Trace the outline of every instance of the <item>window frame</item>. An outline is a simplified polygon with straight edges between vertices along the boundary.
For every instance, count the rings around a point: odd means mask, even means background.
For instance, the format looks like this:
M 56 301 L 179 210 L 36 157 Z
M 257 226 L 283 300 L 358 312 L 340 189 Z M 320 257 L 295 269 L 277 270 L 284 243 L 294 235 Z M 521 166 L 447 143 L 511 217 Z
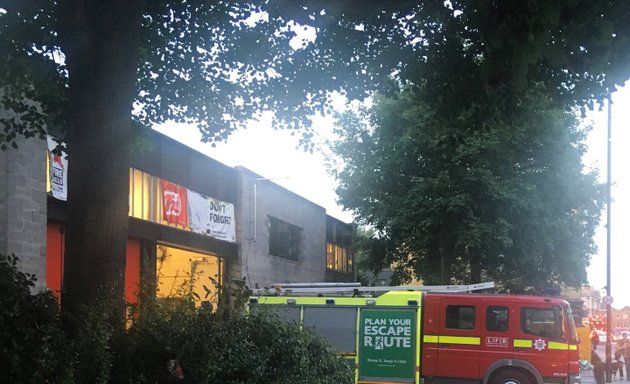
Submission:
M 564 340 L 568 330 L 565 329 L 565 323 L 563 317 L 563 312 L 561 306 L 555 306 L 551 307 L 522 307 L 520 310 L 520 317 L 519 326 L 522 333 L 536 337 L 540 337 L 555 340 Z M 541 318 L 535 318 L 528 313 L 532 312 L 536 311 L 544 316 Z M 551 318 L 547 314 L 553 314 L 553 322 L 547 321 Z
M 288 260 L 297 261 L 301 260 L 303 251 L 303 229 L 300 227 L 273 216 L 268 216 L 269 224 L 269 239 L 268 250 L 270 255 L 283 258 Z
M 474 330 L 476 326 L 476 315 L 477 307 L 473 305 L 465 305 L 447 304 L 445 309 L 444 326 L 447 329 L 465 330 L 466 331 L 470 330 Z M 471 315 L 462 313 L 464 309 L 472 309 Z M 457 310 L 456 315 L 457 316 L 453 316 L 454 309 Z
M 353 263 L 352 252 L 346 247 L 334 242 L 328 241 L 326 245 L 326 268 L 331 271 L 339 272 L 344 273 L 353 273 Z
M 491 332 L 505 332 L 509 331 L 509 318 L 510 320 L 509 308 L 508 306 L 498 305 L 494 305 L 486 307 L 486 316 L 485 323 L 486 331 Z M 498 327 L 494 328 L 489 326 L 492 322 L 491 321 L 492 319 L 490 315 L 492 312 L 495 316 L 495 324 L 499 324 L 499 320 L 504 327 Z M 498 317 L 503 315 L 503 313 L 497 315 L 496 311 L 500 311 L 505 313 L 505 319 L 501 321 Z

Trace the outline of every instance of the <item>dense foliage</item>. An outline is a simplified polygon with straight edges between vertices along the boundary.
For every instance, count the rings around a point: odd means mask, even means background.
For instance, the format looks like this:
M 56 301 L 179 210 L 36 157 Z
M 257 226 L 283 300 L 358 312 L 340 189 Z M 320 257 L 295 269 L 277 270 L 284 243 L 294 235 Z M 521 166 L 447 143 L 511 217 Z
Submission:
M 412 91 L 406 90 L 396 98 L 377 98 L 374 107 L 354 113 L 349 112 L 341 117 L 338 132 L 340 139 L 333 147 L 340 160 L 336 174 L 340 184 L 338 191 L 342 204 L 354 210 L 364 223 L 377 230 L 379 235 L 363 241 L 363 249 L 368 250 L 370 268 L 376 271 L 393 263 L 397 271 L 395 281 L 402 282 L 421 277 L 426 283 L 476 282 L 492 279 L 511 291 L 524 291 L 562 283 L 575 287 L 586 281 L 586 266 L 595 250 L 593 236 L 604 200 L 603 192 L 595 173 L 585 173 L 581 161 L 586 130 L 579 126 L 575 114 L 554 107 L 552 101 L 543 93 L 531 91 L 516 104 L 509 99 L 495 98 L 492 103 L 478 103 L 459 115 L 447 116 L 436 113 L 429 103 Z
M 292 383 L 335 384 L 352 382 L 355 373 L 332 349 L 323 339 L 266 313 L 245 317 L 242 306 L 213 312 L 203 308 L 196 308 L 191 298 L 158 300 L 148 298 L 144 301 L 141 315 L 130 313 L 130 327 L 127 331 L 111 325 L 107 312 L 113 309 L 105 302 L 83 307 L 79 317 L 71 319 L 59 319 L 57 302 L 48 292 L 30 293 L 35 277 L 18 271 L 16 258 L 0 256 L 0 359 L 4 362 L 0 366 L 0 382 L 17 384 L 30 383 L 72 384 L 77 383 L 240 383 Z M 77 322 L 73 327 L 66 327 L 69 321 Z M 237 292 L 233 298 L 240 303 Z
M 0 255 L 0 362 L 0 381 L 4 383 L 41 383 L 54 377 L 61 377 L 65 369 L 64 362 L 68 356 L 64 352 L 66 339 L 59 326 L 58 305 L 54 298 L 47 292 L 31 293 L 32 289 L 36 280 L 35 276 L 21 272 L 18 268 L 18 259 L 14 256 L 6 256 Z
M 139 318 L 126 336 L 114 368 L 114 382 L 162 382 L 169 374 L 164 365 L 170 360 L 175 360 L 181 365 L 185 382 L 198 383 L 351 383 L 353 378 L 353 371 L 323 340 L 309 332 L 303 332 L 296 326 L 279 320 L 272 316 L 262 314 L 246 318 L 241 315 L 225 317 L 189 307 L 181 303 L 170 306 L 163 303 L 153 303 Z
M 270 109 L 287 128 L 302 128 L 305 144 L 313 134 L 309 122 L 310 115 L 330 111 L 330 91 L 338 91 L 351 99 L 362 98 L 376 90 L 395 94 L 401 85 L 421 85 L 427 103 L 438 116 L 461 115 L 484 99 L 507 98 L 517 104 L 522 90 L 541 83 L 548 96 L 562 108 L 603 98 L 627 79 L 630 48 L 630 3 L 622 1 L 563 0 L 559 1 L 494 2 L 485 0 L 419 1 L 373 0 L 367 8 L 364 0 L 330 0 L 192 1 L 133 0 L 110 2 L 86 0 L 0 0 L 0 107 L 13 112 L 1 117 L 0 146 L 14 143 L 15 135 L 43 135 L 51 124 L 64 132 L 72 162 L 69 182 L 64 308 L 72 310 L 106 292 L 117 298 L 122 312 L 125 243 L 128 231 L 127 188 L 131 138 L 134 124 L 149 125 L 170 120 L 197 124 L 206 140 L 224 140 L 242 121 Z M 486 108 L 489 117 L 501 111 Z M 311 38 L 297 32 L 312 31 Z

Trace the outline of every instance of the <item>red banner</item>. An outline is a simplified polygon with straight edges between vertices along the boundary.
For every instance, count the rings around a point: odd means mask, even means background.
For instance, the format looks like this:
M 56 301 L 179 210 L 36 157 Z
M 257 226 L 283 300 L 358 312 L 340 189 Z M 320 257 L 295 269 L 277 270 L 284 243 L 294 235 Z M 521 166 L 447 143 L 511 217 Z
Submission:
M 167 221 L 170 224 L 176 224 L 185 227 L 188 225 L 187 200 L 187 192 L 185 188 L 165 180 L 160 179 L 160 184 L 162 191 L 162 204 L 163 220 Z

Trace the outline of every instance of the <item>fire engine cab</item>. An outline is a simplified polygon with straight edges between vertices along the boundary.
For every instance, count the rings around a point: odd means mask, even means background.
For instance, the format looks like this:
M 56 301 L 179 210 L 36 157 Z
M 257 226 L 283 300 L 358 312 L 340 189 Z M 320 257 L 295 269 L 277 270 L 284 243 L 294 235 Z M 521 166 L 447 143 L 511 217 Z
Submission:
M 470 291 L 494 287 L 493 283 L 459 286 L 380 287 L 358 287 L 348 283 L 344 286 L 312 283 L 276 285 L 272 291 L 256 290 L 249 303 L 249 311 L 271 311 L 284 320 L 291 321 L 324 337 L 343 355 L 355 363 L 355 383 L 496 384 L 576 384 L 580 383 L 578 339 L 569 304 L 560 298 L 480 293 Z

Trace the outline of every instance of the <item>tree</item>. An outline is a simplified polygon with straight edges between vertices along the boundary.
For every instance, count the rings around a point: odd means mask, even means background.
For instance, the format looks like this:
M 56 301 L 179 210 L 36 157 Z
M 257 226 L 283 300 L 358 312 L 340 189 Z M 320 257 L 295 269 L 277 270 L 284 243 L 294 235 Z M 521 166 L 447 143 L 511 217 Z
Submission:
M 515 107 L 511 100 L 499 97 L 477 104 L 460 115 L 448 116 L 437 114 L 422 97 L 407 89 L 396 98 L 378 97 L 373 108 L 343 114 L 337 134 L 341 138 L 332 148 L 340 160 L 336 176 L 340 184 L 338 191 L 342 205 L 355 211 L 359 218 L 380 233 L 367 244 L 371 267 L 376 270 L 394 262 L 397 282 L 407 281 L 412 277 L 423 279 L 427 283 L 475 283 L 485 279 L 493 279 L 509 290 L 520 291 L 561 283 L 576 286 L 586 281 L 586 267 L 594 248 L 592 239 L 603 203 L 603 190 L 597 182 L 595 173 L 585 173 L 581 164 L 585 131 L 579 125 L 574 113 L 555 108 L 549 96 L 535 90 L 528 92 Z
M 285 127 L 295 128 L 313 114 L 330 108 L 329 90 L 341 89 L 352 97 L 363 96 L 368 89 L 361 86 L 375 75 L 360 72 L 361 62 L 339 62 L 330 52 L 292 48 L 289 44 L 299 26 L 282 9 L 263 2 L 153 1 L 132 0 L 109 2 L 74 0 L 0 2 L 0 46 L 7 54 L 1 61 L 2 107 L 16 112 L 19 118 L 2 120 L 4 132 L 1 142 L 15 145 L 14 139 L 19 133 L 26 136 L 45 135 L 47 124 L 63 128 L 72 170 L 69 175 L 68 215 L 66 237 L 63 307 L 70 312 L 104 294 L 115 299 L 122 305 L 126 241 L 128 224 L 127 204 L 130 145 L 135 124 L 148 126 L 169 120 L 196 123 L 206 140 L 223 140 L 242 122 L 263 110 L 273 110 Z M 342 71 L 359 74 L 351 79 L 364 79 L 351 85 Z M 303 133 L 306 144 L 311 132 L 306 124 Z
M 400 83 L 426 81 L 425 91 L 443 106 L 461 105 L 465 110 L 475 98 L 457 88 L 469 89 L 471 84 L 450 82 L 460 56 L 487 69 L 480 89 L 489 92 L 516 84 L 547 80 L 551 89 L 568 89 L 572 100 L 582 100 L 608 92 L 626 73 L 627 24 L 628 7 L 619 2 L 561 1 L 554 7 L 541 0 L 519 5 L 519 13 L 509 12 L 508 5 L 472 0 L 451 3 L 373 0 L 367 8 L 362 0 L 296 2 L 292 0 L 238 2 L 193 0 L 188 1 L 124 0 L 109 2 L 90 0 L 0 0 L 0 79 L 2 107 L 16 112 L 19 118 L 1 121 L 4 128 L 0 141 L 13 145 L 15 135 L 44 135 L 47 124 L 63 128 L 72 166 L 69 185 L 64 306 L 69 309 L 91 300 L 103 290 L 122 301 L 125 243 L 128 223 L 126 203 L 129 152 L 134 123 L 147 126 L 169 120 L 197 123 L 206 140 L 224 140 L 239 123 L 263 110 L 272 110 L 285 128 L 302 128 L 303 141 L 307 147 L 312 131 L 309 115 L 330 111 L 330 91 L 340 91 L 351 99 L 361 98 L 378 89 L 394 93 Z M 288 45 L 299 29 L 314 26 L 317 39 L 303 42 L 298 50 Z M 525 72 L 520 65 L 522 46 L 529 47 Z M 604 73 L 620 74 L 601 80 Z M 458 104 L 441 101 L 462 99 Z

